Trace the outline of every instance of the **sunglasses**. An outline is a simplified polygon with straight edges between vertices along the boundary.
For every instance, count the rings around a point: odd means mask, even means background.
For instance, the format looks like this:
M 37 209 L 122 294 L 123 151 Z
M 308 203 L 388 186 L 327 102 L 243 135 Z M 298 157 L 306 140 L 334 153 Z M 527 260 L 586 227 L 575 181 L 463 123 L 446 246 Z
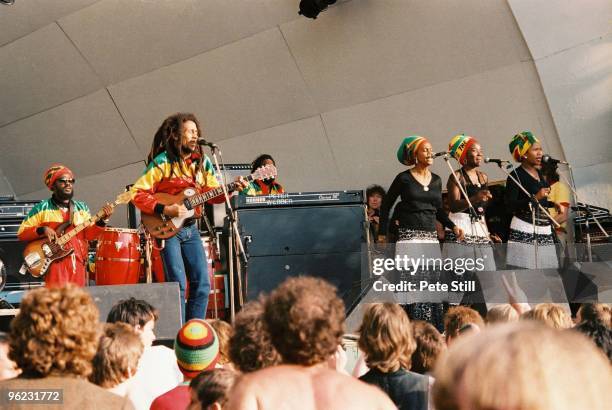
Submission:
M 75 179 L 59 179 L 56 181 L 64 185 L 71 184 L 73 185 L 76 182 Z

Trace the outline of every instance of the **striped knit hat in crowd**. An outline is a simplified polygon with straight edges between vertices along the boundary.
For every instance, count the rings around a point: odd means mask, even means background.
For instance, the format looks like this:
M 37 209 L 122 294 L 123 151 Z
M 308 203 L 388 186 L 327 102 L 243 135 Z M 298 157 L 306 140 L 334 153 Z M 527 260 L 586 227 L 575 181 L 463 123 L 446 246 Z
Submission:
M 428 140 L 424 137 L 420 136 L 409 136 L 404 139 L 401 144 L 397 152 L 397 157 L 400 163 L 409 166 L 415 164 L 416 160 L 416 152 L 419 146 Z
M 471 146 L 478 141 L 474 137 L 464 134 L 460 134 L 452 138 L 449 144 L 448 150 L 449 154 L 457 160 L 461 165 L 465 165 L 467 161 L 467 154 Z
M 48 168 L 43 175 L 43 179 L 45 184 L 51 191 L 56 180 L 65 175 L 72 179 L 74 178 L 72 171 L 66 166 L 62 164 L 55 163 Z
M 206 321 L 199 319 L 192 319 L 185 323 L 179 331 L 175 340 L 174 347 L 176 357 L 179 368 L 186 379 L 192 379 L 201 372 L 206 370 L 210 370 L 214 368 L 219 358 L 219 340 L 213 328 Z
M 531 146 L 540 141 L 529 131 L 523 131 L 513 137 L 509 144 L 509 149 L 514 158 L 516 162 L 521 162 L 522 157 L 527 153 Z

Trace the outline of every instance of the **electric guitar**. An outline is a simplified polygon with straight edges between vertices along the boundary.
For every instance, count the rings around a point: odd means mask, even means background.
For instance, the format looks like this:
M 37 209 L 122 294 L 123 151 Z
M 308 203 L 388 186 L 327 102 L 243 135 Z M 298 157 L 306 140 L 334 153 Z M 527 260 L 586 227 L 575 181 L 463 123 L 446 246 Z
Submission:
M 54 242 L 44 238 L 33 241 L 27 244 L 23 252 L 24 262 L 25 266 L 32 276 L 37 277 L 43 276 L 54 261 L 62 259 L 75 251 L 71 248 L 63 248 L 66 244 L 84 229 L 92 225 L 105 216 L 103 210 L 101 210 L 86 221 L 76 226 L 72 229 L 58 238 Z M 127 204 L 132 198 L 132 193 L 128 191 L 119 195 L 111 205 L 113 208 L 119 204 Z
M 220 186 L 198 194 L 194 188 L 187 188 L 181 194 L 174 195 L 163 193 L 152 194 L 160 204 L 166 205 L 183 204 L 188 211 L 184 216 L 171 217 L 164 215 L 141 213 L 141 221 L 152 236 L 159 239 L 167 239 L 177 234 L 187 219 L 193 218 L 196 213 L 196 208 L 206 202 L 224 194 L 223 186 Z M 258 169 L 250 175 L 243 178 L 248 182 L 273 178 L 277 175 L 277 171 L 274 165 L 270 164 Z M 226 185 L 226 189 L 228 192 L 236 188 L 237 183 L 233 182 Z

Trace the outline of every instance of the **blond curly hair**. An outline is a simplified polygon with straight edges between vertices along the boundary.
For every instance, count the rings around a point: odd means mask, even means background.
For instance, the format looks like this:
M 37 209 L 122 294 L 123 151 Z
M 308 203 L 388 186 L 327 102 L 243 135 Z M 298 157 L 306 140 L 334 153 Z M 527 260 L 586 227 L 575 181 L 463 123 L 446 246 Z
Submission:
M 9 338 L 10 350 L 9 357 L 17 363 L 26 377 L 44 377 L 52 375 L 67 375 L 87 378 L 92 371 L 92 360 L 97 350 L 99 331 L 99 312 L 90 295 L 82 289 L 72 285 L 62 287 L 37 289 L 27 293 L 21 303 L 20 311 L 11 323 L 11 329 Z

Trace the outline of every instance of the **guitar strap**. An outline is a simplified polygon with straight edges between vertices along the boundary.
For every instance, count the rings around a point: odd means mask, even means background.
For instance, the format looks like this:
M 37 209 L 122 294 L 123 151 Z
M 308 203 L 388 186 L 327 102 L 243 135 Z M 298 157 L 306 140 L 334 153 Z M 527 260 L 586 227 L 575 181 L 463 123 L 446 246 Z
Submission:
M 55 230 L 57 234 L 61 236 L 67 228 L 71 225 L 73 221 L 74 209 L 74 204 L 72 200 L 70 200 L 69 205 L 69 216 L 67 221 L 59 225 Z

